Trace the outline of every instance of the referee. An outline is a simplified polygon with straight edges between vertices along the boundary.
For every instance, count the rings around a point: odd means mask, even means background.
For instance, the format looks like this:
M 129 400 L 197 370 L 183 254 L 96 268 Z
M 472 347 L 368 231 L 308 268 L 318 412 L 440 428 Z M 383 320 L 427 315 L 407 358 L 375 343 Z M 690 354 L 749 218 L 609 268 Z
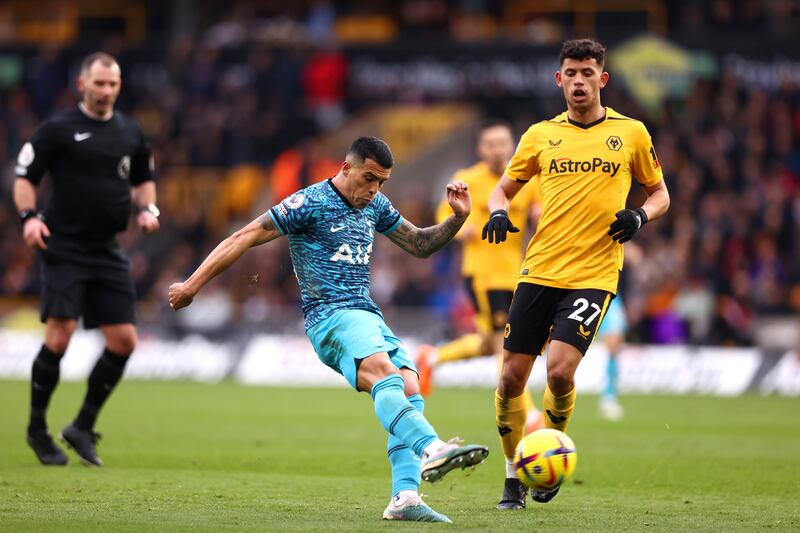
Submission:
M 99 327 L 105 338 L 105 348 L 89 377 L 86 396 L 75 420 L 62 430 L 61 437 L 78 455 L 85 464 L 102 466 L 95 447 L 99 435 L 93 431 L 98 413 L 120 379 L 137 340 L 134 311 L 135 295 L 129 272 L 129 262 L 115 235 L 126 229 L 134 203 L 137 226 L 147 234 L 159 228 L 151 150 L 136 121 L 113 108 L 121 87 L 121 68 L 112 56 L 98 51 L 83 59 L 77 85 L 83 99 L 77 107 L 45 121 L 22 148 L 18 157 L 13 195 L 20 216 L 25 243 L 39 251 L 42 283 L 41 319 L 45 324 L 45 339 L 32 367 L 31 408 L 26 440 L 43 465 L 66 465 L 69 459 L 47 432 L 46 413 L 50 398 L 59 380 L 59 364 L 80 317 L 86 329 Z M 36 209 L 36 188 L 47 171 L 50 175 L 51 198 L 43 212 Z

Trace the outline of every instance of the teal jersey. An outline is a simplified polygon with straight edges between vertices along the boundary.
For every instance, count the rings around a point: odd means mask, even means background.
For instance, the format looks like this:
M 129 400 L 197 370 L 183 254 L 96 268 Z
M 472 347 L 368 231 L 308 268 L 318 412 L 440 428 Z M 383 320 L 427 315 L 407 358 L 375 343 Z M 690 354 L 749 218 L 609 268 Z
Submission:
M 273 207 L 268 212 L 278 230 L 289 239 L 291 257 L 300 288 L 306 330 L 342 309 L 363 309 L 383 317 L 381 312 L 370 296 L 370 263 L 375 232 L 387 234 L 395 230 L 403 219 L 385 195 L 380 193 L 363 210 L 353 207 L 329 179 L 300 190 Z

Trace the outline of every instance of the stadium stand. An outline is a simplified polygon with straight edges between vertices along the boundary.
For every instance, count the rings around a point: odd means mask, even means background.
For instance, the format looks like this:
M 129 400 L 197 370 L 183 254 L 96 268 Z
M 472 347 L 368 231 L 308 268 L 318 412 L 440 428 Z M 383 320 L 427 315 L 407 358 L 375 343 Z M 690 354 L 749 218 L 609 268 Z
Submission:
M 173 28 L 142 37 L 139 18 L 167 19 L 162 7 L 146 2 L 147 13 L 121 7 L 87 15 L 67 10 L 47 40 L 24 2 L 9 2 L 0 11 L 0 19 L 19 22 L 0 59 L 0 161 L 4 170 L 0 207 L 0 289 L 5 309 L 20 309 L 9 302 L 34 301 L 39 288 L 33 253 L 23 245 L 10 200 L 11 167 L 20 144 L 44 116 L 75 104 L 71 86 L 79 59 L 87 49 L 104 48 L 120 57 L 125 81 L 119 105 L 139 119 L 154 145 L 163 209 L 164 234 L 146 241 L 132 231 L 126 237 L 145 321 L 165 318 L 165 284 L 185 274 L 226 233 L 295 189 L 334 174 L 342 149 L 329 133 L 382 125 L 398 155 L 397 181 L 390 189 L 400 210 L 417 223 L 429 222 L 438 197 L 432 192 L 458 164 L 470 164 L 464 149 L 442 148 L 434 157 L 449 163 L 424 176 L 432 158 L 413 146 L 464 136 L 476 113 L 510 118 L 518 128 L 558 112 L 558 95 L 540 87 L 539 70 L 547 74 L 553 44 L 569 34 L 578 22 L 608 41 L 612 51 L 634 31 L 658 30 L 691 57 L 710 56 L 713 69 L 690 74 L 684 94 L 665 94 L 654 111 L 638 101 L 614 70 L 603 100 L 622 113 L 646 117 L 674 199 L 672 210 L 631 246 L 624 284 L 635 339 L 643 342 L 752 345 L 760 319 L 800 312 L 800 263 L 796 257 L 798 194 L 800 183 L 800 66 L 789 59 L 781 63 L 771 55 L 772 45 L 720 53 L 717 38 L 736 31 L 742 44 L 758 29 L 768 29 L 772 39 L 786 38 L 787 21 L 798 19 L 797 10 L 784 1 L 766 4 L 746 2 L 747 9 L 733 9 L 735 2 L 690 3 L 622 2 L 617 10 L 556 9 L 555 3 L 482 2 L 408 1 L 396 4 L 305 2 L 279 15 L 266 4 L 239 2 L 206 10 L 194 38 Z M 451 249 L 432 262 L 400 262 L 388 245 L 375 254 L 376 299 L 389 310 L 423 306 L 443 318 L 461 300 Z M 218 296 L 231 307 L 222 323 L 263 315 L 298 302 L 285 243 L 277 244 L 255 252 L 225 276 L 227 291 Z M 119 32 L 111 37 L 73 30 L 90 25 L 93 16 L 119 20 Z M 441 122 L 430 109 L 422 119 L 407 113 L 437 103 L 470 106 L 443 114 L 453 123 Z M 431 52 L 404 75 L 396 68 L 423 51 Z M 520 22 L 506 36 L 497 33 L 509 16 Z M 426 127 L 409 135 L 405 119 Z M 692 27 L 710 28 L 704 39 L 692 34 Z M 457 330 L 459 306 L 449 328 Z

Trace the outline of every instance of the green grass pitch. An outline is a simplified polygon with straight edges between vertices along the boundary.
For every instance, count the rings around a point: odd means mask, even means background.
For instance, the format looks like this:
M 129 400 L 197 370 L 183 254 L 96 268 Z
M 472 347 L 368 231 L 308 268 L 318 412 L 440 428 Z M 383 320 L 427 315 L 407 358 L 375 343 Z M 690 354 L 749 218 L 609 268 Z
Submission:
M 490 444 L 490 460 L 473 471 L 455 471 L 438 484 L 421 486 L 429 505 L 452 518 L 453 526 L 383 522 L 380 518 L 391 492 L 384 434 L 373 414 L 370 397 L 344 389 L 292 389 L 248 388 L 229 383 L 213 386 L 185 383 L 123 382 L 102 414 L 97 429 L 106 435 L 98 447 L 107 467 L 92 470 L 78 463 L 71 451 L 68 468 L 41 468 L 23 440 L 28 408 L 28 383 L 0 381 L 0 531 L 222 531 L 226 530 L 349 531 L 448 529 L 455 531 L 664 531 L 800 530 L 800 400 L 752 396 L 729 399 L 698 397 L 626 397 L 626 420 L 608 424 L 597 416 L 596 397 L 580 396 L 570 430 L 578 450 L 578 470 L 555 500 L 545 505 L 531 503 L 521 512 L 495 511 L 503 477 L 502 459 L 494 423 L 492 390 L 438 390 L 427 400 L 426 413 L 445 439 L 457 434 L 468 441 Z M 48 421 L 55 433 L 74 416 L 84 389 L 83 383 L 66 383 L 57 388 Z

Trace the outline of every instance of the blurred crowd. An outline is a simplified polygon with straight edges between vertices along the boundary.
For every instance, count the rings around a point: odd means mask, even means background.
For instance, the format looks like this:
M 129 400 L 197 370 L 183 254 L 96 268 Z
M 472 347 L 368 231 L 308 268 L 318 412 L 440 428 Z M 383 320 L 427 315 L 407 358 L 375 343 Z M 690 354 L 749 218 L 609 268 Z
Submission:
M 162 302 L 166 284 L 187 275 L 218 241 L 260 209 L 267 210 L 271 202 L 338 170 L 339 161 L 315 153 L 314 137 L 339 125 L 345 114 L 343 104 L 347 64 L 344 55 L 335 49 L 323 48 L 313 33 L 313 25 L 269 20 L 245 41 L 234 41 L 241 12 L 235 9 L 229 18 L 211 26 L 199 38 L 176 37 L 164 51 L 126 46 L 120 36 L 110 36 L 96 47 L 117 57 L 123 73 L 123 87 L 116 107 L 136 117 L 153 147 L 162 216 L 162 232 L 145 240 L 132 229 L 121 237 L 130 255 L 137 291 L 143 301 Z M 76 105 L 75 79 L 83 52 L 79 49 L 45 46 L 23 60 L 20 78 L 0 89 L 0 161 L 3 173 L 0 208 L 1 233 L 0 296 L 35 296 L 39 290 L 35 254 L 24 247 L 12 200 L 13 164 L 18 150 L 45 117 Z M 283 287 L 295 283 L 284 245 L 269 252 L 249 255 L 235 270 L 254 273 L 251 293 L 263 294 L 260 306 L 292 303 L 297 299 L 296 290 Z M 220 327 L 232 321 L 231 305 L 218 305 L 214 312 L 193 313 L 199 326 Z M 232 293 L 237 304 L 244 300 L 234 287 Z M 158 318 L 159 304 L 145 320 Z M 41 200 L 48 194 L 45 179 Z M 260 316 L 258 308 L 250 316 Z
M 642 333 L 660 343 L 694 339 L 715 343 L 747 344 L 752 341 L 755 316 L 800 312 L 800 262 L 794 252 L 800 242 L 800 143 L 800 87 L 786 82 L 775 94 L 743 86 L 725 72 L 715 81 L 700 81 L 685 102 L 673 102 L 650 127 L 672 197 L 672 206 L 667 217 L 646 230 L 628 259 L 632 267 L 626 281 L 629 307 L 636 322 L 648 325 Z
M 317 139 L 341 126 L 360 106 L 348 93 L 348 54 L 332 44 L 344 31 L 341 19 L 356 15 L 379 16 L 398 8 L 401 35 L 440 31 L 464 12 L 500 19 L 503 12 L 482 1 L 458 2 L 411 0 L 397 4 L 309 2 L 293 17 L 254 18 L 251 4 L 239 2 L 197 37 L 176 37 L 162 50 L 130 48 L 119 37 L 110 37 L 97 46 L 119 58 L 123 72 L 123 88 L 117 107 L 137 117 L 155 149 L 163 231 L 144 239 L 133 228 L 123 235 L 145 321 L 173 323 L 164 302 L 168 284 L 185 277 L 220 240 L 294 190 L 337 173 L 343 153 L 325 153 Z M 651 224 L 628 246 L 622 292 L 633 326 L 632 337 L 645 342 L 751 344 L 756 316 L 800 312 L 800 260 L 795 256 L 800 212 L 800 88 L 787 83 L 774 93 L 742 85 L 724 72 L 714 80 L 699 80 L 687 99 L 667 102 L 660 114 L 648 116 L 613 83 L 604 93 L 604 102 L 625 114 L 647 119 L 672 197 L 670 214 Z M 3 172 L 0 207 L 0 295 L 7 300 L 38 295 L 36 255 L 24 246 L 10 194 L 16 152 L 44 117 L 75 105 L 74 80 L 83 51 L 46 45 L 25 59 L 19 80 L 0 85 L 0 160 Z M 210 285 L 181 319 L 180 328 L 223 333 L 232 323 L 281 327 L 287 308 L 297 308 L 299 296 L 285 240 L 252 250 L 218 282 Z M 374 298 L 387 309 L 426 307 L 451 319 L 452 329 L 459 329 L 469 311 L 458 277 L 458 250 L 455 244 L 425 262 L 408 257 L 380 238 L 372 260 Z M 772 25 L 778 12 L 797 17 L 791 2 L 682 2 L 675 19 L 716 28 L 739 24 Z M 392 198 L 400 211 L 417 225 L 431 224 L 439 192 L 411 186 Z M 518 104 L 506 113 L 521 133 L 528 124 L 563 111 L 563 99 L 554 97 L 531 107 L 530 115 L 520 115 Z M 503 93 L 482 104 L 494 114 L 503 114 Z M 630 202 L 643 201 L 638 190 Z

